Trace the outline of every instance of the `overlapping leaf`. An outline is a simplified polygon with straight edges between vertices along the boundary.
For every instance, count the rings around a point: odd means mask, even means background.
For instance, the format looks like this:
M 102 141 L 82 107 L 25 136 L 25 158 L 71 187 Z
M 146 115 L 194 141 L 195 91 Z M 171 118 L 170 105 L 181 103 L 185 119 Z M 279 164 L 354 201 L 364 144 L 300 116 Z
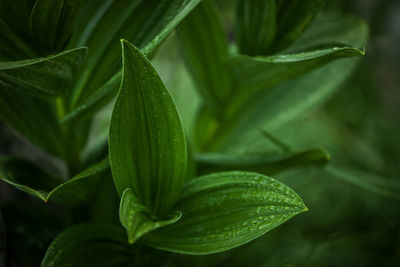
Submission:
M 24 93 L 40 97 L 52 97 L 64 94 L 66 90 L 71 89 L 70 87 L 77 69 L 84 57 L 86 52 L 86 48 L 77 48 L 54 55 L 42 58 L 17 61 L 0 62 L 0 90 L 17 90 Z
M 186 151 L 186 142 L 181 122 L 173 101 L 168 91 L 144 54 L 137 48 L 126 41 L 122 41 L 123 53 L 123 77 L 120 90 L 112 114 L 109 136 L 109 148 L 111 168 L 116 188 L 120 195 L 127 188 L 131 188 L 142 205 L 149 209 L 150 216 L 161 216 L 171 208 L 178 196 L 185 177 L 187 152 Z
M 93 165 L 75 176 L 66 182 L 49 174 L 48 173 L 32 163 L 21 159 L 9 158 L 2 158 L 0 161 L 0 179 L 14 186 L 18 189 L 41 199 L 45 202 L 47 202 L 51 199 L 66 204 L 73 204 L 86 199 L 90 196 L 90 194 L 102 178 L 99 174 L 107 170 L 109 167 L 108 158 L 98 163 Z
M 123 192 L 121 199 L 120 206 L 120 219 L 121 223 L 125 228 L 127 232 L 128 236 L 128 240 L 130 244 L 132 244 L 141 237 L 147 233 L 156 229 L 173 223 L 180 219 L 182 213 L 178 212 L 172 215 L 171 218 L 164 220 L 158 220 L 154 219 L 149 216 L 148 209 L 141 205 L 137 198 L 135 196 L 132 189 L 128 188 Z
M 77 21 L 77 27 L 71 40 L 70 47 L 82 46 L 83 45 L 90 47 L 87 59 L 83 64 L 82 74 L 76 84 L 74 92 L 71 99 L 72 107 L 76 107 L 82 104 L 117 72 L 120 67 L 120 48 L 117 41 L 121 38 L 127 39 L 140 48 L 144 48 L 147 55 L 151 54 L 156 48 L 168 35 L 183 18 L 189 12 L 196 6 L 199 0 L 145 0 L 120 0 L 106 1 L 99 6 L 96 0 L 86 2 Z
M 175 223 L 152 232 L 145 236 L 142 240 L 147 244 L 165 250 L 187 254 L 207 254 L 219 252 L 239 246 L 252 240 L 283 223 L 297 214 L 307 210 L 299 196 L 288 187 L 268 177 L 256 173 L 236 172 L 226 172 L 200 177 L 189 182 L 184 188 L 175 209 L 182 211 L 182 218 Z
M 37 0 L 35 3 L 31 12 L 30 21 L 30 27 L 31 33 L 35 41 L 43 48 L 52 51 L 63 48 L 70 37 L 72 33 L 73 26 L 80 7 L 83 2 L 82 0 Z

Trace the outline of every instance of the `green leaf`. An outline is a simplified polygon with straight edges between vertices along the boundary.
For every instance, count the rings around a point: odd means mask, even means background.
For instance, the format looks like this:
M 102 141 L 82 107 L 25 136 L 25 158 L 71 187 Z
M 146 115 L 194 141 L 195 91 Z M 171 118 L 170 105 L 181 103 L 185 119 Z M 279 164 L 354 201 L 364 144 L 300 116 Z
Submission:
M 235 172 L 213 174 L 195 179 L 186 184 L 174 209 L 182 211 L 182 218 L 176 223 L 159 229 L 146 235 L 142 240 L 149 245 L 161 249 L 174 252 L 188 254 L 209 254 L 224 251 L 244 244 L 258 237 L 283 223 L 297 214 L 307 210 L 301 199 L 293 190 L 273 179 L 256 173 Z
M 60 141 L 62 138 L 62 134 L 54 106 L 54 104 L 47 100 L 34 97 L 18 91 L 1 88 L 0 93 L 0 118 L 13 128 L 32 142 L 38 145 L 45 150 L 53 155 L 59 156 L 63 156 L 64 152 L 63 145 Z M 34 113 L 35 119 L 31 118 Z
M 104 172 L 109 168 L 108 158 L 102 161 L 89 167 L 69 180 L 65 182 L 62 180 L 54 177 L 34 164 L 22 159 L 10 158 L 0 158 L 0 180 L 12 185 L 18 189 L 41 199 L 45 202 L 47 202 L 51 199 L 64 204 L 74 204 L 87 199 L 90 193 L 99 182 L 102 176 L 98 175 Z
M 156 229 L 173 223 L 180 219 L 182 214 L 179 212 L 176 213 L 170 218 L 166 220 L 158 220 L 154 219 L 149 216 L 148 209 L 141 205 L 139 201 L 135 196 L 132 189 L 128 188 L 123 192 L 121 199 L 119 213 L 121 223 L 127 231 L 129 244 L 132 244 L 145 234 Z
M 229 114 L 241 109 L 242 107 L 251 96 L 260 91 L 266 90 L 282 82 L 296 77 L 318 68 L 336 59 L 350 57 L 365 55 L 365 50 L 341 45 L 343 46 L 335 46 L 318 50 L 306 51 L 300 53 L 292 54 L 278 55 L 262 57 L 251 57 L 243 55 L 234 56 L 228 59 L 227 64 L 231 71 L 235 86 L 235 90 L 231 97 Z M 241 78 L 246 76 L 246 79 Z
M 112 225 L 92 224 L 82 224 L 68 228 L 56 237 L 52 242 L 47 250 L 41 265 L 43 267 L 78 266 L 96 267 L 99 266 L 105 267 L 126 266 L 130 266 L 134 263 L 135 257 L 134 252 L 125 240 L 125 234 L 121 228 Z
M 251 56 L 260 55 L 265 55 L 268 53 L 269 49 L 275 38 L 277 25 L 276 13 L 277 13 L 275 0 L 255 0 L 251 1 L 243 0 L 239 0 L 236 9 L 236 39 L 240 53 Z
M 206 0 L 197 6 L 197 8 L 178 26 L 177 31 L 185 58 L 191 71 L 200 93 L 202 94 L 207 104 L 212 108 L 216 109 L 225 104 L 223 100 L 229 93 L 230 88 L 227 70 L 223 67 L 223 63 L 228 56 L 228 45 L 221 19 L 212 1 Z
M 231 171 L 235 170 L 240 171 L 247 171 L 256 172 L 268 175 L 287 169 L 297 167 L 314 165 L 312 166 L 325 165 L 330 159 L 330 155 L 325 151 L 318 148 L 301 151 L 288 152 L 270 152 L 248 153 L 236 155 L 237 154 L 217 153 L 198 154 L 194 156 L 199 165 L 198 170 L 202 173 L 209 173 L 221 171 Z
M 185 137 L 179 116 L 174 103 L 168 91 L 158 75 L 146 57 L 138 48 L 123 40 L 122 44 L 123 56 L 123 76 L 120 90 L 113 110 L 109 134 L 109 149 L 111 168 L 116 188 L 120 195 L 127 188 L 132 188 L 140 203 L 147 208 L 152 216 L 161 216 L 168 212 L 178 197 L 185 177 L 187 154 Z
M 0 62 L 0 90 L 17 90 L 24 93 L 40 97 L 52 97 L 64 94 L 66 90 L 70 89 L 70 86 L 79 65 L 83 59 L 86 53 L 87 48 L 78 48 L 66 51 L 65 51 L 56 55 L 40 58 L 26 60 L 5 62 Z
M 276 0 L 277 10 L 277 30 L 276 41 L 272 49 L 274 51 L 282 50 L 287 47 L 301 35 L 313 21 L 316 16 L 323 8 L 325 4 L 326 0 Z
M 358 61 L 353 58 L 346 58 L 337 60 L 301 76 L 278 84 L 253 96 L 246 105 L 247 109 L 241 109 L 234 121 L 224 125 L 225 132 L 220 133 L 220 142 L 215 145 L 219 150 L 234 146 L 239 147 L 262 139 L 261 129 L 264 129 L 270 132 L 302 116 L 307 112 L 311 111 L 322 104 L 333 95 L 336 91 L 350 76 L 357 65 Z M 340 17 L 336 17 L 335 27 L 331 26 L 328 28 L 333 31 L 331 38 L 337 43 L 348 43 L 356 47 L 361 47 L 366 41 L 368 34 L 367 26 L 364 21 L 353 18 L 340 21 Z M 310 29 L 309 27 L 309 32 L 314 32 L 314 24 L 318 29 L 325 19 L 320 22 L 318 18 Z M 327 23 L 332 23 L 333 17 Z M 338 36 L 333 34 L 339 32 Z M 356 51 L 350 50 L 356 53 L 361 53 Z
M 30 21 L 30 26 L 31 34 L 36 41 L 41 47 L 50 51 L 58 50 L 63 48 L 70 37 L 72 33 L 73 25 L 79 9 L 83 1 L 81 0 L 36 0 L 36 1 L 31 12 Z
M 16 0 L 12 1 L 2 0 L 0 2 L 0 60 L 19 60 L 29 58 L 34 58 L 39 56 L 37 52 L 29 44 L 31 40 L 29 29 L 29 22 L 31 10 L 34 3 L 32 0 Z
M 382 175 L 376 174 L 372 172 L 366 171 L 359 169 L 351 168 L 344 166 L 337 165 L 328 166 L 325 170 L 328 174 L 336 178 L 340 179 L 374 193 L 383 196 L 391 198 L 396 200 L 400 200 L 400 182 L 396 179 L 383 177 Z
M 120 49 L 118 40 L 122 38 L 129 40 L 138 47 L 143 48 L 146 55 L 152 54 L 155 50 L 176 26 L 201 0 L 134 0 L 118 0 L 104 1 L 100 7 L 95 0 L 87 1 L 81 12 L 77 21 L 77 27 L 69 45 L 70 47 L 89 46 L 88 56 L 83 64 L 81 76 L 76 83 L 73 95 L 71 97 L 71 110 L 82 104 L 117 72 L 120 68 Z

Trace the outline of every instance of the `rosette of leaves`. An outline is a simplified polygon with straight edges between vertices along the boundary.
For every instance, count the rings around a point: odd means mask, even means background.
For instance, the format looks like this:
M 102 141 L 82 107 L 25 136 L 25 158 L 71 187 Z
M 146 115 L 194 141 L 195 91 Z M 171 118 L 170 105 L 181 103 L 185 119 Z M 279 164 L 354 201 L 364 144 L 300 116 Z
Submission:
M 254 172 L 229 172 L 215 173 L 190 180 L 186 180 L 187 154 L 187 146 L 182 124 L 174 103 L 168 91 L 144 54 L 136 47 L 122 39 L 123 55 L 123 67 L 121 87 L 112 114 L 109 137 L 109 151 L 112 174 L 115 186 L 121 198 L 119 216 L 127 235 L 127 239 L 118 227 L 107 225 L 81 225 L 68 229 L 59 235 L 51 244 L 41 266 L 57 266 L 61 264 L 93 266 L 99 261 L 109 267 L 118 264 L 135 262 L 134 254 L 128 244 L 140 242 L 152 247 L 168 251 L 187 254 L 210 254 L 230 249 L 248 242 L 276 227 L 297 214 L 307 210 L 299 196 L 290 188 L 271 178 Z

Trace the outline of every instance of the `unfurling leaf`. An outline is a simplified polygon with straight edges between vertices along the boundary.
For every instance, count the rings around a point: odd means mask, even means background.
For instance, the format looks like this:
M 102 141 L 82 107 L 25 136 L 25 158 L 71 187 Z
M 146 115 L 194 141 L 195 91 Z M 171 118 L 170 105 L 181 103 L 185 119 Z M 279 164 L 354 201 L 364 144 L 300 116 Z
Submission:
M 178 212 L 169 219 L 165 220 L 160 220 L 154 219 L 149 216 L 147 208 L 140 204 L 138 200 L 135 196 L 132 189 L 128 188 L 124 192 L 121 198 L 120 207 L 120 219 L 121 223 L 125 228 L 128 234 L 128 240 L 131 245 L 142 236 L 149 232 L 161 227 L 171 224 L 175 222 L 180 219 L 182 213 Z
M 159 217 L 165 215 L 176 201 L 185 178 L 187 154 L 185 137 L 179 116 L 174 103 L 168 91 L 158 75 L 144 54 L 137 48 L 126 41 L 122 41 L 123 57 L 123 76 L 120 90 L 112 114 L 109 136 L 109 148 L 111 168 L 116 188 L 120 195 L 127 188 L 131 188 L 142 205 L 149 209 L 150 215 Z
M 252 240 L 283 223 L 297 214 L 307 210 L 301 199 L 292 189 L 273 179 L 256 173 L 238 172 L 228 172 L 209 175 L 192 180 L 184 186 L 179 200 L 174 209 L 182 211 L 182 218 L 175 223 L 150 233 L 143 238 L 143 242 L 157 248 L 169 251 L 187 254 L 210 254 L 230 249 L 239 246 Z

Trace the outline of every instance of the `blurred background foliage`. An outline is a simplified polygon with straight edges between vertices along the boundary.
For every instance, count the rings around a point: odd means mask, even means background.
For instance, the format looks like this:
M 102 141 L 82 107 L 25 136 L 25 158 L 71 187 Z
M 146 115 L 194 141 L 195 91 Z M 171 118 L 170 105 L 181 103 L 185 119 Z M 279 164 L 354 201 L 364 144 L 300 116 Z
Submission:
M 331 154 L 331 162 L 325 168 L 309 167 L 276 173 L 273 177 L 290 186 L 303 198 L 309 210 L 257 240 L 234 250 L 209 256 L 187 256 L 175 254 L 165 260 L 161 252 L 146 251 L 147 255 L 154 253 L 163 260 L 166 266 L 362 266 L 398 266 L 400 259 L 400 189 L 398 185 L 400 178 L 400 51 L 400 2 L 396 0 L 330 0 L 325 10 L 353 14 L 366 20 L 370 28 L 370 38 L 366 48 L 367 54 L 361 60 L 355 72 L 323 106 L 284 128 L 271 130 L 272 134 L 291 147 L 323 147 Z M 88 220 L 116 222 L 116 215 L 104 218 L 97 209 L 113 210 L 117 198 L 111 186 L 103 186 L 109 189 L 110 200 L 94 199 L 97 206 L 91 214 L 85 214 L 84 205 L 69 212 L 61 212 L 70 208 L 45 204 L 1 182 L 0 187 L 0 266 L 39 266 L 43 254 L 53 237 L 71 223 Z M 188 133 L 193 127 L 194 117 L 199 104 L 199 98 L 181 56 L 175 34 L 172 34 L 159 50 L 152 62 L 173 95 Z M 47 156 L 1 122 L 0 127 L 0 155 L 23 155 L 33 161 L 52 166 L 61 166 L 58 162 Z M 228 38 L 233 41 L 233 27 L 234 5 L 231 0 L 218 0 L 217 3 L 223 15 Z M 108 121 L 112 104 L 97 115 L 92 136 L 106 136 Z

